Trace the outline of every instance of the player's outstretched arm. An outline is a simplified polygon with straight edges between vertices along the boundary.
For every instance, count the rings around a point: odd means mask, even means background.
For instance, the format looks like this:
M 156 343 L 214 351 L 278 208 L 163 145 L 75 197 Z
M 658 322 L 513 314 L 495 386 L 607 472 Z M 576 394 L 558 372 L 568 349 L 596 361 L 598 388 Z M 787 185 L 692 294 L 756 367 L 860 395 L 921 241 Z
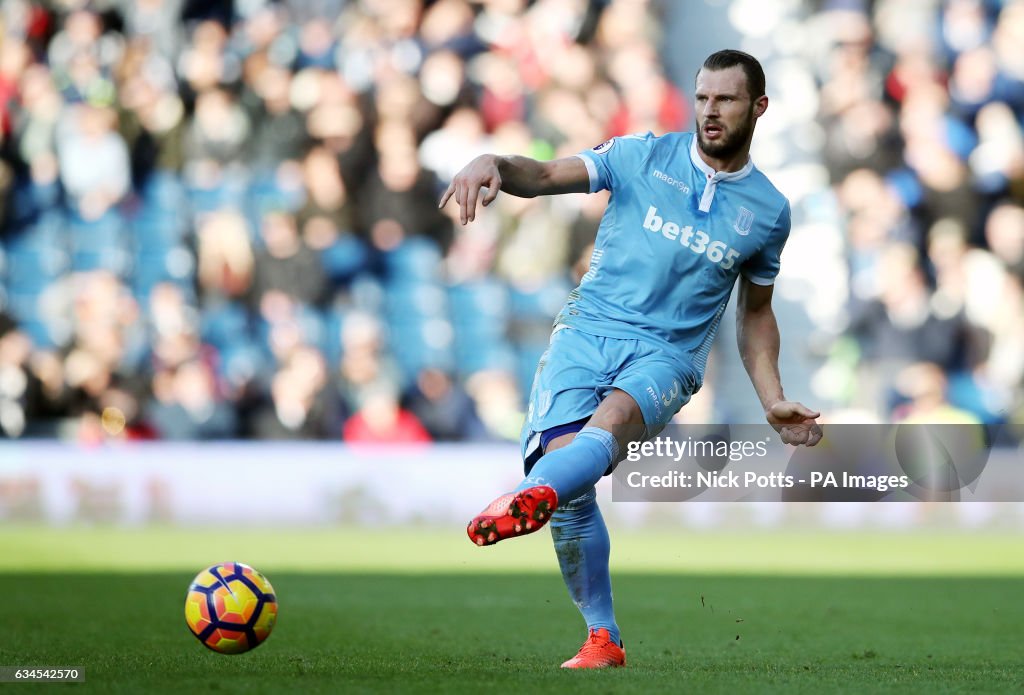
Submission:
M 482 200 L 483 207 L 489 205 L 496 197 L 499 190 L 524 198 L 553 194 L 589 191 L 590 183 L 586 165 L 579 157 L 570 157 L 543 162 L 520 156 L 504 156 L 485 154 L 474 159 L 455 176 L 439 202 L 440 209 L 453 197 L 460 208 L 460 220 L 463 225 L 475 219 L 478 200 Z
M 795 401 L 788 401 L 784 396 L 778 369 L 778 362 L 780 341 L 778 327 L 771 305 L 773 286 L 763 286 L 755 284 L 741 276 L 737 307 L 737 336 L 739 352 L 748 374 L 764 409 L 767 421 L 779 432 L 784 442 L 790 444 L 813 446 L 821 440 L 822 432 L 816 421 L 820 414 Z

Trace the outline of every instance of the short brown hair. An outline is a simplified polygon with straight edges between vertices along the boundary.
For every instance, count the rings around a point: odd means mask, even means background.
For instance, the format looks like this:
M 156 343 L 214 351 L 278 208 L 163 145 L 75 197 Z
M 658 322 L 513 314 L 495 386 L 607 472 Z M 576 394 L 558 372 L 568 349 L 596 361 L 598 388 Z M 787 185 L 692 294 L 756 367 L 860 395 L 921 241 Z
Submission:
M 764 71 L 758 60 L 748 53 L 733 49 L 726 49 L 714 53 L 708 56 L 704 62 L 701 69 L 714 70 L 722 70 L 737 66 L 741 66 L 746 76 L 749 95 L 752 101 L 764 95 L 766 90 L 766 83 Z

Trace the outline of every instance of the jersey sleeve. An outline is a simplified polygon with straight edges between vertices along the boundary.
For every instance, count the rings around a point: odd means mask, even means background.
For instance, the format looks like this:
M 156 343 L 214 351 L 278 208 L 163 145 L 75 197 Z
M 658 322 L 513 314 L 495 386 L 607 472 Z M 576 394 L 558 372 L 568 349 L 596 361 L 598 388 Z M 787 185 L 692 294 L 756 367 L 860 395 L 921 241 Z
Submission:
M 754 284 L 765 286 L 773 285 L 780 268 L 781 254 L 791 230 L 791 212 L 790 205 L 787 200 L 765 244 L 741 266 L 741 274 Z
M 629 181 L 649 155 L 656 139 L 652 132 L 644 134 L 629 135 L 612 138 L 597 146 L 575 155 L 584 161 L 589 175 L 591 193 L 603 190 L 612 190 L 623 183 Z

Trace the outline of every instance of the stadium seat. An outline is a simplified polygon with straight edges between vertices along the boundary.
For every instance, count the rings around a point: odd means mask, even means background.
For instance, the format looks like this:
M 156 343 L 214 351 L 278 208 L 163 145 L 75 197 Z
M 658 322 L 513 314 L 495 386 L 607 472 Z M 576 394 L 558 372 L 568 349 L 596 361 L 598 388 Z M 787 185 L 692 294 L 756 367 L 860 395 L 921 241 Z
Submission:
M 320 257 L 327 275 L 335 286 L 339 286 L 347 284 L 362 271 L 368 270 L 372 263 L 371 252 L 366 243 L 349 233 L 342 233 L 334 244 L 320 252 Z
M 380 314 L 384 309 L 386 294 L 384 288 L 378 279 L 368 273 L 361 273 L 353 279 L 350 287 L 351 299 L 354 308 L 372 314 Z
M 159 252 L 145 251 L 140 252 L 136 255 L 132 275 L 132 288 L 138 298 L 143 299 L 147 297 L 154 286 L 162 282 L 172 282 L 191 291 L 194 284 L 196 265 L 191 252 L 185 246 L 175 246 Z
M 49 251 L 55 249 L 66 249 L 68 245 L 68 237 L 67 220 L 59 208 L 39 214 L 33 222 L 22 227 L 6 238 L 5 243 L 7 250 L 11 252 L 20 251 Z
M 407 319 L 447 316 L 447 298 L 443 288 L 439 284 L 404 282 L 398 284 L 386 283 L 388 313 L 389 319 L 399 321 Z
M 442 252 L 435 242 L 430 239 L 419 236 L 414 236 L 406 239 L 397 248 L 384 254 L 384 266 L 387 279 L 394 282 L 415 281 L 430 281 L 435 282 L 439 280 L 442 263 Z
M 188 193 L 185 187 L 178 177 L 166 172 L 155 172 L 148 177 L 141 187 L 140 194 L 143 209 L 151 213 L 166 214 L 178 217 L 183 217 L 188 203 Z
M 417 317 L 389 323 L 391 349 L 408 376 L 414 377 L 417 372 L 426 366 L 451 367 L 453 362 L 453 330 L 449 321 L 443 317 Z
M 221 350 L 217 368 L 218 375 L 230 383 L 237 385 L 246 383 L 263 375 L 272 374 L 273 365 L 265 354 L 256 346 L 250 343 L 240 341 Z
M 12 192 L 10 211 L 10 222 L 15 229 L 22 229 L 35 223 L 49 211 L 58 210 L 61 204 L 61 190 L 59 185 L 55 182 L 48 184 L 40 184 L 24 178 L 16 184 Z
M 513 368 L 515 364 L 515 357 L 507 338 L 509 313 L 509 299 L 507 287 L 494 279 L 449 286 L 448 295 L 454 332 L 454 352 L 459 373 L 464 375 L 492 367 Z
M 294 322 L 300 333 L 302 342 L 308 345 L 319 346 L 325 341 L 326 326 L 323 315 L 313 307 L 299 307 L 292 316 L 290 320 Z M 255 327 L 256 344 L 262 349 L 266 350 L 267 354 L 271 354 L 270 345 L 272 327 L 270 323 L 261 318 L 257 317 Z
M 299 209 L 304 201 L 304 189 L 300 187 L 287 189 L 280 186 L 273 172 L 252 175 L 244 194 L 245 202 L 243 207 L 252 229 L 259 229 L 263 216 L 270 212 L 283 210 L 293 212 Z
M 202 307 L 200 314 L 200 335 L 203 341 L 221 350 L 237 344 L 251 342 L 251 331 L 250 318 L 245 306 L 238 302 L 226 301 Z
M 555 278 L 540 286 L 533 288 L 511 287 L 509 293 L 510 311 L 517 319 L 532 318 L 541 319 L 549 321 L 558 313 L 572 288 L 567 277 Z
M 107 270 L 124 277 L 130 267 L 130 255 L 127 249 L 125 223 L 120 213 L 113 209 L 97 220 L 86 220 L 74 215 L 70 221 L 71 263 L 72 269 L 78 271 Z
M 217 211 L 224 208 L 242 209 L 245 203 L 245 189 L 244 182 L 234 179 L 229 179 L 208 187 L 200 186 L 191 186 L 187 188 L 190 211 L 194 214 Z
M 40 312 L 39 300 L 41 295 L 41 291 L 16 291 L 12 290 L 8 292 L 7 301 L 7 310 L 21 323 L 39 320 Z
M 319 347 L 329 365 L 337 365 L 340 359 L 342 351 L 341 336 L 342 328 L 348 313 L 347 309 L 339 304 L 322 311 L 322 319 L 324 330 Z
M 170 248 L 182 242 L 186 235 L 188 228 L 187 224 L 181 217 L 164 214 L 144 209 L 132 220 L 131 229 L 136 251 L 156 253 Z
M 30 339 L 36 348 L 45 349 L 53 349 L 58 347 L 52 335 L 50 328 L 45 322 L 37 320 L 24 320 L 19 322 L 20 330 L 24 332 Z
M 482 323 L 503 323 L 507 320 L 509 313 L 508 290 L 503 284 L 493 279 L 489 279 L 468 283 L 454 285 L 449 288 L 448 294 L 453 322 L 458 326 L 468 326 Z
M 45 250 L 20 249 L 11 251 L 7 254 L 7 264 L 6 280 L 7 286 L 13 290 L 23 292 L 38 292 L 64 272 L 69 264 L 69 257 L 62 247 L 56 247 Z

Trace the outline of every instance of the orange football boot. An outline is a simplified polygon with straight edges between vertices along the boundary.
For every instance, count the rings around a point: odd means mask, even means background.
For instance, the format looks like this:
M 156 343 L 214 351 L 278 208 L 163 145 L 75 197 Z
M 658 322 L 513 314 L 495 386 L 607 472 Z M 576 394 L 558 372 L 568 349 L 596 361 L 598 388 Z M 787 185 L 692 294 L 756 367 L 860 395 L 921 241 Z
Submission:
M 575 657 L 568 660 L 561 665 L 562 668 L 579 669 L 593 669 L 626 666 L 626 654 L 622 647 L 611 640 L 609 632 L 606 628 L 590 629 L 588 638 Z
M 538 485 L 523 490 L 517 493 L 509 493 L 496 499 L 467 525 L 467 533 L 471 541 L 480 546 L 491 545 L 505 539 L 535 532 L 544 526 L 558 505 L 557 494 L 553 488 L 545 485 Z

